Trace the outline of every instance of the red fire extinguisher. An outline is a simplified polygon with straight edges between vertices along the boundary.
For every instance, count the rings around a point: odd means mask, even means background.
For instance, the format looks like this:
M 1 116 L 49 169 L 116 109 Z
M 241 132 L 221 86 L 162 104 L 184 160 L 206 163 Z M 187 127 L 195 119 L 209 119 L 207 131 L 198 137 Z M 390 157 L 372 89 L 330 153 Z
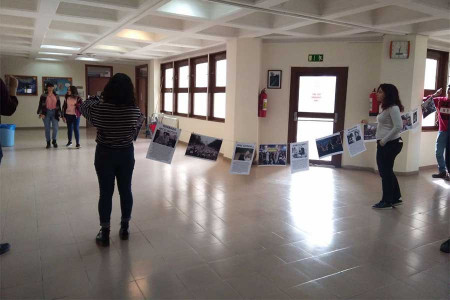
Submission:
M 376 90 L 375 89 L 370 93 L 369 100 L 369 116 L 377 116 L 379 112 L 379 103 L 378 103 Z
M 267 105 L 268 101 L 267 98 L 266 89 L 263 89 L 260 93 L 259 97 L 258 106 L 258 117 L 262 117 L 262 118 L 266 117 L 267 111 Z

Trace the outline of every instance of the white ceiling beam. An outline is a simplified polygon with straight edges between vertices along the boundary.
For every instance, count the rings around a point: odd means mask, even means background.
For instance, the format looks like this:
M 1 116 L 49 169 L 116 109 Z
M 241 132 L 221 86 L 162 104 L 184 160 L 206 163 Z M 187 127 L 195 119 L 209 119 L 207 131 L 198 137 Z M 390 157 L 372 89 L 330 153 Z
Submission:
M 88 5 L 89 6 L 101 8 L 105 8 L 123 11 L 129 12 L 133 12 L 138 10 L 138 7 L 135 7 L 127 5 L 127 1 L 123 1 L 119 2 L 116 4 L 97 1 L 76 0 L 64 0 L 64 2 L 76 4 Z
M 40 48 L 47 32 L 53 19 L 56 14 L 56 11 L 61 1 L 59 0 L 48 0 L 44 1 L 39 1 L 38 6 L 39 18 L 36 18 L 35 27 L 32 43 L 32 51 L 33 49 L 32 55 L 36 55 Z

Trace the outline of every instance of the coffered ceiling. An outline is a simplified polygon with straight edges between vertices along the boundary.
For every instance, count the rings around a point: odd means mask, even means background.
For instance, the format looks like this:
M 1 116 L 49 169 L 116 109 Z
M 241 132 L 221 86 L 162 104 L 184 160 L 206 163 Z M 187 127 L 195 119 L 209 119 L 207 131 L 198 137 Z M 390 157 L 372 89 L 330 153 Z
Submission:
M 357 40 L 378 41 L 385 34 L 419 34 L 429 36 L 429 44 L 436 48 L 450 49 L 450 0 L 241 0 L 0 0 L 0 54 L 52 60 L 66 60 L 115 61 L 136 63 L 153 59 L 166 58 L 221 45 L 231 38 L 256 37 L 269 41 Z

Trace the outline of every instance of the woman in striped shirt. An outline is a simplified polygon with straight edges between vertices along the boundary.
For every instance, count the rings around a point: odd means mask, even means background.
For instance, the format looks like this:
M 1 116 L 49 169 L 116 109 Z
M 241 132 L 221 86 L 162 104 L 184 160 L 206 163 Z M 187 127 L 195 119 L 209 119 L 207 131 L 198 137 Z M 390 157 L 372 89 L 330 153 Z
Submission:
M 136 138 L 144 119 L 139 109 L 135 104 L 134 89 L 131 79 L 126 74 L 118 73 L 112 77 L 104 88 L 102 101 L 96 97 L 88 99 L 81 105 L 80 109 L 83 116 L 97 128 L 97 135 L 96 140 L 97 144 L 94 163 L 99 181 L 100 194 L 98 206 L 101 228 L 96 238 L 96 242 L 102 246 L 109 246 L 110 222 L 115 179 L 117 179 L 122 214 L 119 235 L 122 240 L 127 240 L 129 235 L 128 226 L 132 210 L 133 200 L 131 186 L 134 166 L 135 162 L 133 142 Z

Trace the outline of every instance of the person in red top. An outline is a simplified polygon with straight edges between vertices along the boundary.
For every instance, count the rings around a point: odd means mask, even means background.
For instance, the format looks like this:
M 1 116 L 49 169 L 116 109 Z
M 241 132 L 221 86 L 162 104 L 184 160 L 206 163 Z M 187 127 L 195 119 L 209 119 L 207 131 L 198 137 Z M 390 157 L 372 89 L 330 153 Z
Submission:
M 59 96 L 55 93 L 54 89 L 54 85 L 51 83 L 47 83 L 46 88 L 46 93 L 41 95 L 38 108 L 37 113 L 43 120 L 45 128 L 45 135 L 47 143 L 46 149 L 50 148 L 50 130 L 53 126 L 52 143 L 55 148 L 58 147 L 56 139 L 57 139 L 58 129 L 59 124 L 58 124 L 61 113 L 61 106 Z
M 76 149 L 80 148 L 79 126 L 81 114 L 80 107 L 82 103 L 82 99 L 79 95 L 76 86 L 70 86 L 66 94 L 62 110 L 63 114 L 63 121 L 67 122 L 68 136 L 68 144 L 67 142 L 66 147 L 72 146 L 72 132 L 76 133 L 75 134 L 76 144 Z
M 435 105 L 439 123 L 439 130 L 436 142 L 435 152 L 438 165 L 439 173 L 431 175 L 434 178 L 442 178 L 450 182 L 450 177 L 448 171 L 450 172 L 446 166 L 446 162 L 444 156 L 444 152 L 446 152 L 448 158 L 448 151 L 447 145 L 449 141 L 449 130 L 450 108 L 450 84 L 447 92 L 447 97 L 439 97 L 442 93 L 442 88 L 438 90 L 431 96 Z M 426 97 L 424 101 L 428 100 L 430 97 Z

